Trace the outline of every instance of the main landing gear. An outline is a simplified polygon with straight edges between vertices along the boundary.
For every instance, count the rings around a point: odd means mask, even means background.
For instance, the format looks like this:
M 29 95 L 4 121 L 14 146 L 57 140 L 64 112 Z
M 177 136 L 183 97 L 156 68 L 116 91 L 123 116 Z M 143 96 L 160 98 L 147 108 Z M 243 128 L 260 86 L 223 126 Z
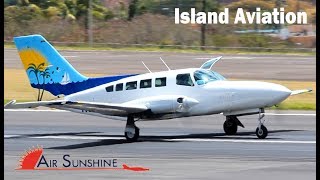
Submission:
M 226 120 L 223 125 L 223 128 L 226 135 L 234 135 L 237 133 L 238 127 L 239 126 L 244 127 L 243 125 L 235 115 L 229 115 L 231 116 L 226 116 Z M 268 132 L 267 128 L 263 125 L 264 121 L 263 119 L 265 115 L 260 113 L 264 113 L 264 109 L 260 109 L 259 114 L 258 122 L 259 122 L 258 126 L 256 129 L 256 135 L 259 139 L 263 139 L 267 137 L 268 133 Z
M 237 133 L 238 126 L 240 126 L 244 128 L 243 124 L 240 122 L 236 116 L 232 116 L 232 115 L 230 116 L 226 116 L 226 120 L 223 125 L 224 130 L 227 135 L 233 135 Z
M 140 129 L 135 125 L 134 117 L 132 116 L 128 116 L 127 119 L 127 121 L 125 129 L 125 136 L 127 140 L 127 141 L 132 142 L 134 142 L 138 140 L 139 136 Z

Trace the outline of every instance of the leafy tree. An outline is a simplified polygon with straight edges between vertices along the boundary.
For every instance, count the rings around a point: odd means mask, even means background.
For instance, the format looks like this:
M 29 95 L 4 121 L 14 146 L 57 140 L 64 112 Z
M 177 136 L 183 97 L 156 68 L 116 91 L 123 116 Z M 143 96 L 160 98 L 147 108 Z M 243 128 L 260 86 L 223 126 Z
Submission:
M 273 1 L 267 0 L 262 1 L 260 0 L 253 0 L 249 1 L 245 0 L 241 0 L 234 2 L 226 6 L 227 7 L 229 8 L 230 12 L 230 13 L 234 14 L 236 13 L 238 8 L 241 8 L 245 10 L 243 11 L 256 12 L 256 8 L 259 7 L 261 10 L 261 12 L 265 11 L 269 11 L 269 12 L 273 11 L 273 7 L 274 9 L 276 5 L 275 4 Z M 258 26 L 255 22 L 253 25 L 255 29 L 258 29 Z M 273 25 L 273 27 L 276 27 L 276 25 Z M 235 17 L 234 15 L 233 17 Z
M 136 11 L 138 0 L 131 0 L 131 1 L 128 8 L 128 19 L 130 22 L 135 15 L 136 13 Z
M 230 11 L 236 12 L 238 8 L 242 8 L 247 11 L 255 12 L 257 7 L 259 7 L 262 9 L 260 10 L 265 10 L 272 11 L 275 6 L 274 2 L 270 1 L 252 0 L 249 1 L 245 0 L 238 0 L 240 1 L 236 1 L 226 6 L 227 7 L 231 10 Z

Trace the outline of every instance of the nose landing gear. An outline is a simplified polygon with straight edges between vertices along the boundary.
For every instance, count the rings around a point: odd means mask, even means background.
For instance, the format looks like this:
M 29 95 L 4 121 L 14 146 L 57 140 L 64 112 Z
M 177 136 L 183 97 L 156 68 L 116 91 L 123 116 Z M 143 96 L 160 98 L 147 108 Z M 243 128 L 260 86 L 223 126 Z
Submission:
M 262 121 L 262 119 L 263 119 L 265 115 L 264 114 L 260 115 L 262 114 L 260 113 L 264 113 L 264 109 L 261 109 L 259 113 L 259 117 L 258 119 L 259 123 L 257 128 L 256 129 L 256 134 L 259 139 L 263 139 L 267 137 L 268 133 L 268 130 L 267 129 L 263 124 L 265 120 Z

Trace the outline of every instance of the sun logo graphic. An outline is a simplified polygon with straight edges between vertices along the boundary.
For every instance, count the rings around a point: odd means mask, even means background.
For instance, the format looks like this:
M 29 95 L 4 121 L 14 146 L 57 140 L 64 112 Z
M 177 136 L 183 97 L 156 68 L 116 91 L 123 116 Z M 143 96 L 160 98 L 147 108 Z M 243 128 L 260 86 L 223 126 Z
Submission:
M 149 171 L 149 168 L 142 167 L 138 166 L 129 166 L 123 163 L 124 164 L 119 165 L 118 159 L 112 158 L 107 159 L 105 158 L 92 158 L 84 159 L 74 158 L 69 154 L 65 154 L 60 157 L 52 159 L 48 158 L 43 155 L 43 148 L 39 146 L 38 147 L 34 147 L 25 152 L 21 158 L 19 162 L 19 167 L 15 170 L 115 170 L 138 171 Z
M 21 158 L 20 161 L 20 167 L 17 168 L 17 170 L 34 170 L 37 163 L 43 152 L 43 148 L 39 146 L 38 147 L 34 147 L 26 152 Z

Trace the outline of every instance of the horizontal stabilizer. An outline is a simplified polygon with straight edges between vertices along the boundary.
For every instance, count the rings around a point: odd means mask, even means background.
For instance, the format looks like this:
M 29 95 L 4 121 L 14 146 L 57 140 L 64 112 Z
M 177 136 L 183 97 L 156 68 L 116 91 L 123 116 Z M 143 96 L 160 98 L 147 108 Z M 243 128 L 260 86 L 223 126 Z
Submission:
M 303 89 L 301 90 L 295 90 L 291 92 L 291 95 L 295 95 L 305 93 L 310 92 L 313 90 L 311 89 Z
M 4 109 L 18 109 L 35 108 L 41 106 L 45 106 L 47 107 L 51 105 L 60 105 L 64 103 L 66 103 L 66 101 L 64 100 L 47 101 L 40 101 L 30 102 L 16 103 L 16 100 L 13 100 L 8 103 L 4 105 Z

